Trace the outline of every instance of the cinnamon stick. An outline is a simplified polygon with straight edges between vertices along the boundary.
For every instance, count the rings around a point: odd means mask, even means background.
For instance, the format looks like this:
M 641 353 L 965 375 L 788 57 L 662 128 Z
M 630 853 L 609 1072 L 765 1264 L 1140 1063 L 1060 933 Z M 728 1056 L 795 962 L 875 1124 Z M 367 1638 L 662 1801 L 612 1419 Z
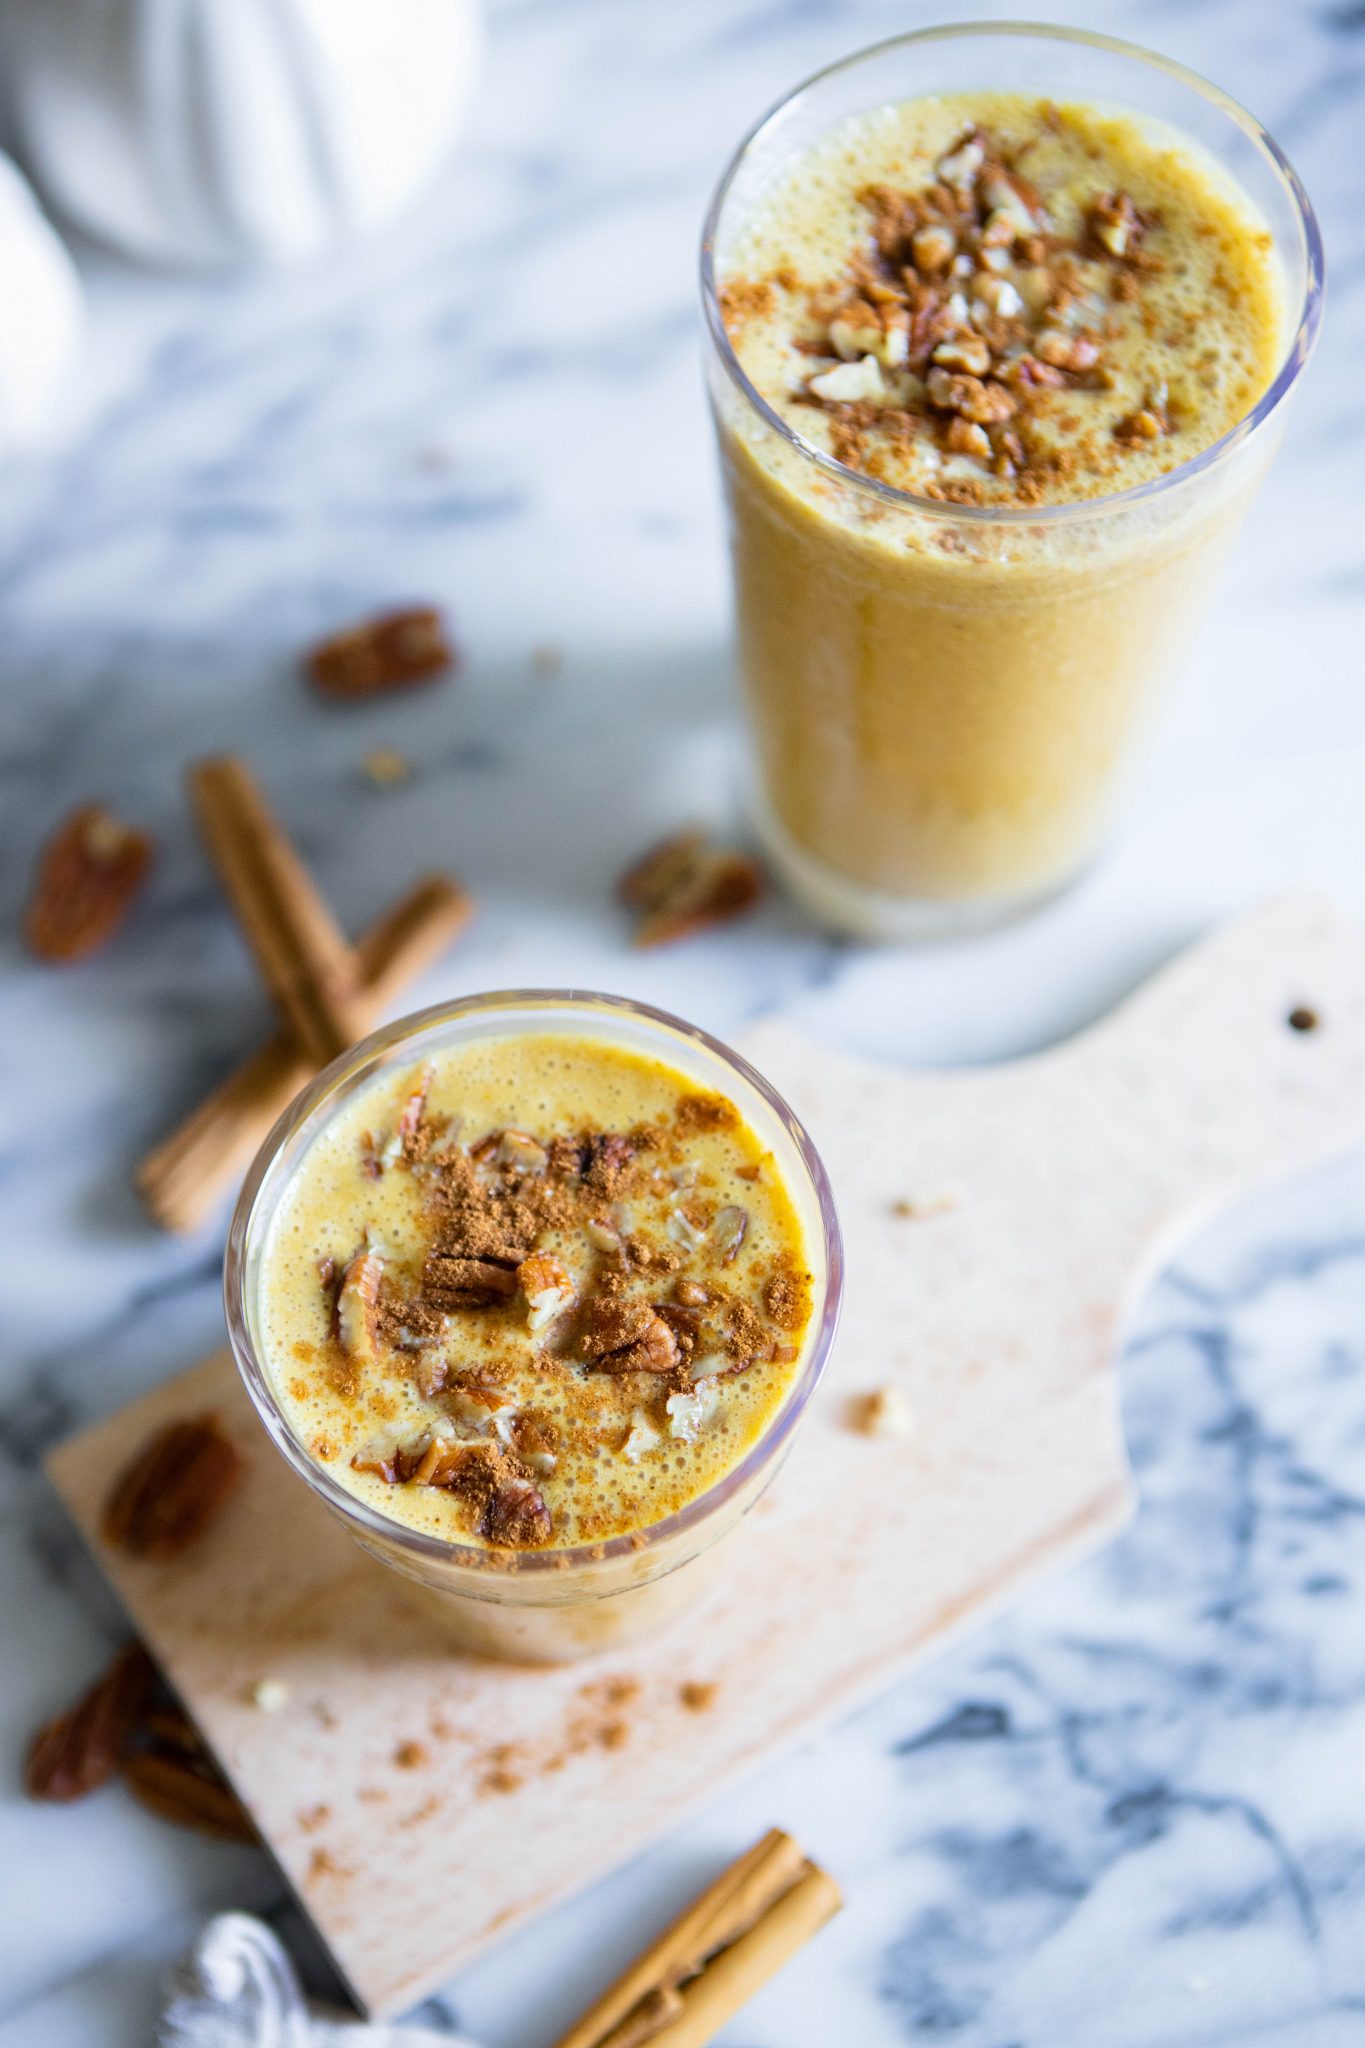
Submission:
M 221 1083 L 181 1125 L 147 1154 L 135 1172 L 135 1184 L 151 1216 L 167 1230 L 183 1233 L 199 1225 L 234 1172 L 243 1171 L 277 1117 L 316 1070 L 289 1032 L 282 1030 Z M 367 930 L 355 948 L 356 978 L 361 991 L 361 1031 L 367 1030 L 409 982 L 421 974 L 467 924 L 473 906 L 461 888 L 445 877 L 423 877 Z
M 840 1907 L 840 1895 L 832 1880 L 808 1861 L 791 1837 L 774 1829 L 719 1876 L 556 2044 L 556 2048 L 677 2048 L 697 2048 Z
M 236 756 L 202 760 L 188 771 L 190 797 L 205 847 L 270 993 L 298 1044 L 321 1067 L 354 1044 L 365 1030 L 351 951 L 331 912 L 272 812 L 246 763 Z
M 842 1897 L 832 1877 L 810 1863 L 799 1881 L 747 1932 L 719 1954 L 695 1979 L 680 1988 L 681 2013 L 648 2036 L 649 2048 L 704 2048 L 730 2019 L 766 1983 L 842 1908 Z

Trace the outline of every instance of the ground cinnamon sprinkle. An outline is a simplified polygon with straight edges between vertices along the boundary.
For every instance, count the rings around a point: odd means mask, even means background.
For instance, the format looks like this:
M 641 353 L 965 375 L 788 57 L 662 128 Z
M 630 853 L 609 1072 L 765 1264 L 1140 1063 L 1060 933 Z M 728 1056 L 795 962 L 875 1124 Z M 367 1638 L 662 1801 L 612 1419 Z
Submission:
M 679 1699 L 684 1708 L 690 1712 L 699 1713 L 709 1710 L 718 1696 L 719 1686 L 714 1682 L 686 1681 L 679 1687 Z

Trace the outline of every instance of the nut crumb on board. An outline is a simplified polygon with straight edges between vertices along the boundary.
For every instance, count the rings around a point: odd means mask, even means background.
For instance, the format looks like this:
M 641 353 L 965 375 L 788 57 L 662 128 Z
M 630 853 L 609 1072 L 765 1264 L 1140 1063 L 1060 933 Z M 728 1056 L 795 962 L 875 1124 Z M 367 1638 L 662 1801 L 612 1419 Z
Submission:
M 688 1712 L 699 1713 L 709 1710 L 718 1696 L 720 1686 L 715 1682 L 686 1681 L 679 1688 L 679 1701 Z

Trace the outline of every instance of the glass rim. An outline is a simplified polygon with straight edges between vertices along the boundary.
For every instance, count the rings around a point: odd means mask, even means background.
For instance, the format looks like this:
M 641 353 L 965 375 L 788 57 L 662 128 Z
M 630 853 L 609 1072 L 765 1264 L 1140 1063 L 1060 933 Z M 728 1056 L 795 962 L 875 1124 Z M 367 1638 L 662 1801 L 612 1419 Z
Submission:
M 251 1163 L 234 1206 L 224 1261 L 224 1303 L 230 1346 L 246 1391 L 274 1444 L 292 1468 L 343 1520 L 394 1548 L 432 1562 L 461 1565 L 489 1575 L 491 1583 L 519 1577 L 554 1576 L 628 1556 L 646 1558 L 650 1550 L 694 1528 L 720 1510 L 783 1451 L 824 1373 L 839 1322 L 844 1270 L 842 1235 L 828 1174 L 808 1132 L 779 1092 L 745 1057 L 704 1030 L 662 1009 L 611 993 L 573 989 L 518 989 L 469 995 L 428 1006 L 375 1030 L 320 1072 L 279 1117 Z M 740 1462 L 706 1490 L 657 1523 L 595 1543 L 512 1552 L 435 1536 L 410 1528 L 358 1498 L 311 1458 L 283 1415 L 253 1341 L 247 1303 L 248 1264 L 258 1203 L 284 1146 L 319 1108 L 369 1065 L 404 1043 L 461 1017 L 563 1008 L 628 1016 L 697 1048 L 753 1090 L 782 1126 L 811 1184 L 825 1264 L 824 1289 L 803 1366 L 780 1411 Z
M 1058 24 L 1026 20 L 973 21 L 928 27 L 886 37 L 817 69 L 774 101 L 749 128 L 725 165 L 704 217 L 699 263 L 701 295 L 708 334 L 722 366 L 743 400 L 801 457 L 832 478 L 881 500 L 930 518 L 983 527 L 1058 525 L 1087 516 L 1094 517 L 1160 497 L 1215 467 L 1259 430 L 1287 397 L 1312 354 L 1321 326 L 1325 292 L 1325 251 L 1316 212 L 1292 163 L 1262 123 L 1227 92 L 1193 69 L 1126 39 Z M 896 49 L 948 40 L 1031 38 L 1091 47 L 1159 71 L 1202 97 L 1235 124 L 1266 159 L 1293 203 L 1303 238 L 1306 278 L 1302 303 L 1277 373 L 1256 404 L 1211 445 L 1159 477 L 1099 497 L 1040 507 L 956 505 L 893 486 L 855 470 L 807 440 L 764 399 L 745 373 L 724 326 L 715 269 L 715 242 L 722 211 L 743 161 L 768 128 L 814 87 Z

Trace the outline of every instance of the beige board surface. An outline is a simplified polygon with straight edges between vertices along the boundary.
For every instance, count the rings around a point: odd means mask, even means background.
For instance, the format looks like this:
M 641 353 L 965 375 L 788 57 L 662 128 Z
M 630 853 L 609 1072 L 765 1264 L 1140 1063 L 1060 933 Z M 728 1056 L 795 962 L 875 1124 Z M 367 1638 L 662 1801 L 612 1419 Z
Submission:
M 776 1020 L 746 1034 L 742 1047 L 807 1121 L 836 1186 L 849 1253 L 844 1324 L 826 1383 L 777 1482 L 737 1537 L 722 1590 L 656 1642 L 570 1668 L 525 1670 L 459 1657 L 315 1502 L 269 1444 L 225 1355 L 205 1362 L 56 1450 L 50 1474 L 118 1595 L 205 1734 L 362 2005 L 380 2014 L 403 2010 L 507 1929 L 627 1858 L 737 1774 L 873 1689 L 1018 1590 L 1116 1531 L 1133 1503 L 1118 1410 L 1115 1348 L 1132 1294 L 1179 1230 L 1219 1199 L 1365 1138 L 1365 938 L 1316 898 L 1276 900 L 1188 952 L 1097 1028 L 1041 1056 L 985 1071 L 907 1072 L 846 1057 Z M 218 1410 L 245 1457 L 244 1484 L 193 1553 L 159 1567 L 109 1552 L 96 1528 L 109 1473 L 164 1419 Z M 914 1423 L 905 1439 L 867 1437 L 848 1426 L 851 1400 L 886 1385 L 904 1392 Z M 279 1712 L 263 1713 L 250 1691 L 265 1676 L 289 1688 Z M 1290 1010 L 1316 1012 L 1316 1030 L 1289 1029 Z

